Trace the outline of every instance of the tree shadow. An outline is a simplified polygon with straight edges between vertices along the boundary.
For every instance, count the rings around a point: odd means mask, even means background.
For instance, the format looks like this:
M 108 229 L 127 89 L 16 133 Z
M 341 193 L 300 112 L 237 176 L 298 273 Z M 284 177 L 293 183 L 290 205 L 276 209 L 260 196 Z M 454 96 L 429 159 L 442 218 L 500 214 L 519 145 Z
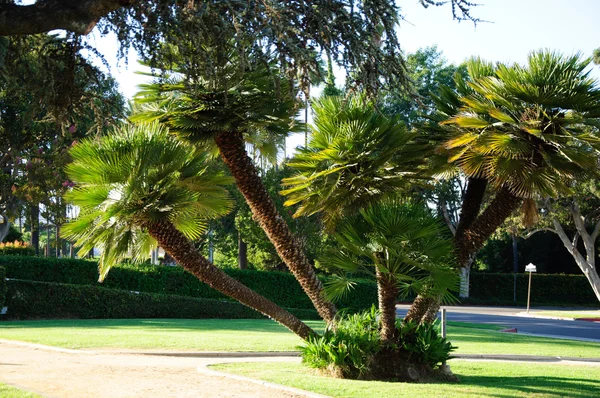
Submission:
M 461 381 L 460 385 L 464 387 L 473 386 L 495 388 L 500 388 L 534 396 L 566 396 L 575 398 L 592 397 L 598 397 L 600 390 L 600 381 L 587 379 L 575 378 L 568 378 L 549 376 L 525 376 L 521 377 L 513 376 L 480 376 L 458 375 Z M 510 398 L 516 396 L 513 394 L 499 394 L 493 391 L 487 392 L 478 390 L 478 395 Z

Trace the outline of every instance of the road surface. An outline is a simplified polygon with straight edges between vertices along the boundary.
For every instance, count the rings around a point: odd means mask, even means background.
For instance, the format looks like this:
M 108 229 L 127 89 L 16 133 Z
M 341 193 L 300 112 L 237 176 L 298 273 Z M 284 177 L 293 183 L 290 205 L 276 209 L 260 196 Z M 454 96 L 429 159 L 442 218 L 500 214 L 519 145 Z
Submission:
M 594 341 L 600 343 L 600 323 L 594 322 L 548 319 L 543 319 L 518 315 L 526 310 L 512 307 L 477 307 L 447 306 L 447 320 L 452 321 L 498 325 L 508 328 L 516 328 L 518 333 L 539 335 L 569 339 Z M 409 305 L 400 305 L 396 308 L 398 317 L 403 317 L 408 309 Z

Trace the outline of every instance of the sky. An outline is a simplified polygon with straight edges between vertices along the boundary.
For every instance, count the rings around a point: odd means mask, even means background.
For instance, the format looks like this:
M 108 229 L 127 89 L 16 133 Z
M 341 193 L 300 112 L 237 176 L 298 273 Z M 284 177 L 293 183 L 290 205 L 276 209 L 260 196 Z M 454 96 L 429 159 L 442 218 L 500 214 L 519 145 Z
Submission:
M 451 8 L 448 4 L 443 6 L 424 9 L 417 0 L 398 0 L 404 20 L 399 23 L 398 35 L 404 51 L 409 54 L 421 48 L 436 45 L 449 62 L 458 64 L 472 56 L 478 56 L 491 61 L 514 62 L 522 63 L 526 61 L 528 53 L 537 49 L 547 48 L 569 54 L 580 52 L 585 56 L 591 56 L 594 49 L 600 47 L 600 0 L 478 0 L 479 6 L 472 8 L 471 15 L 487 22 L 480 22 L 475 25 L 469 21 L 453 21 Z M 95 37 L 98 48 L 113 67 L 111 71 L 116 77 L 125 96 L 129 98 L 137 91 L 137 85 L 144 82 L 144 77 L 134 74 L 138 67 L 134 52 L 130 52 L 129 66 L 122 61 L 117 66 L 116 53 L 117 44 L 114 39 L 102 38 L 96 33 Z M 304 143 L 303 134 L 298 134 L 287 139 L 287 154 L 292 153 L 293 148 Z M 600 80 L 600 66 L 596 66 L 591 73 Z

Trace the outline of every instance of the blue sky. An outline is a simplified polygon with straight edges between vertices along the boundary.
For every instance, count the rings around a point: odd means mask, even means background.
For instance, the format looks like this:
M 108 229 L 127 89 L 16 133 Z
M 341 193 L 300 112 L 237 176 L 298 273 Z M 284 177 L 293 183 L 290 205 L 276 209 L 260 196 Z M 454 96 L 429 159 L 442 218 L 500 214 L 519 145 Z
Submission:
M 478 56 L 491 61 L 524 62 L 529 52 L 536 49 L 547 48 L 570 54 L 580 51 L 586 56 L 591 56 L 594 49 L 600 47 L 600 0 L 477 0 L 481 5 L 472 9 L 472 15 L 489 22 L 483 22 L 476 25 L 468 21 L 459 22 L 452 19 L 451 9 L 449 5 L 424 9 L 417 0 L 397 0 L 405 19 L 400 24 L 398 34 L 405 52 L 410 53 L 422 47 L 437 45 L 449 62 L 459 63 L 472 56 Z M 112 70 L 120 84 L 122 90 L 128 98 L 136 92 L 136 86 L 143 82 L 143 78 L 134 74 L 136 69 L 135 54 L 131 53 L 130 63 L 127 69 L 122 62 Z M 115 65 L 116 42 L 97 37 L 98 48 L 107 58 L 111 64 Z M 288 153 L 296 146 L 303 143 L 302 135 L 288 138 Z M 594 67 L 592 73 L 600 80 L 600 67 Z

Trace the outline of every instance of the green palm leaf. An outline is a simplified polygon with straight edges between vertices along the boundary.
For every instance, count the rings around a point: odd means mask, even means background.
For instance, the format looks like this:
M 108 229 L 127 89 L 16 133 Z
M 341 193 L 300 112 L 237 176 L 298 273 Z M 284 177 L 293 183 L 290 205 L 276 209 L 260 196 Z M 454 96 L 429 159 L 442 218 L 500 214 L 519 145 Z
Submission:
M 73 162 L 67 166 L 67 173 L 76 186 L 66 197 L 81 209 L 79 218 L 65 225 L 62 232 L 66 238 L 75 240 L 81 247 L 80 254 L 85 254 L 92 248 L 100 248 L 102 252 L 99 263 L 101 281 L 105 277 L 111 266 L 127 257 L 139 262 L 148 257 L 150 248 L 156 243 L 142 230 L 145 223 L 168 218 L 182 232 L 191 239 L 199 238 L 206 228 L 207 220 L 227 213 L 232 205 L 225 188 L 219 185 L 231 183 L 229 178 L 209 172 L 203 155 L 192 146 L 171 136 L 165 128 L 156 123 L 136 125 L 124 125 L 112 133 L 97 140 L 84 140 L 71 149 Z

